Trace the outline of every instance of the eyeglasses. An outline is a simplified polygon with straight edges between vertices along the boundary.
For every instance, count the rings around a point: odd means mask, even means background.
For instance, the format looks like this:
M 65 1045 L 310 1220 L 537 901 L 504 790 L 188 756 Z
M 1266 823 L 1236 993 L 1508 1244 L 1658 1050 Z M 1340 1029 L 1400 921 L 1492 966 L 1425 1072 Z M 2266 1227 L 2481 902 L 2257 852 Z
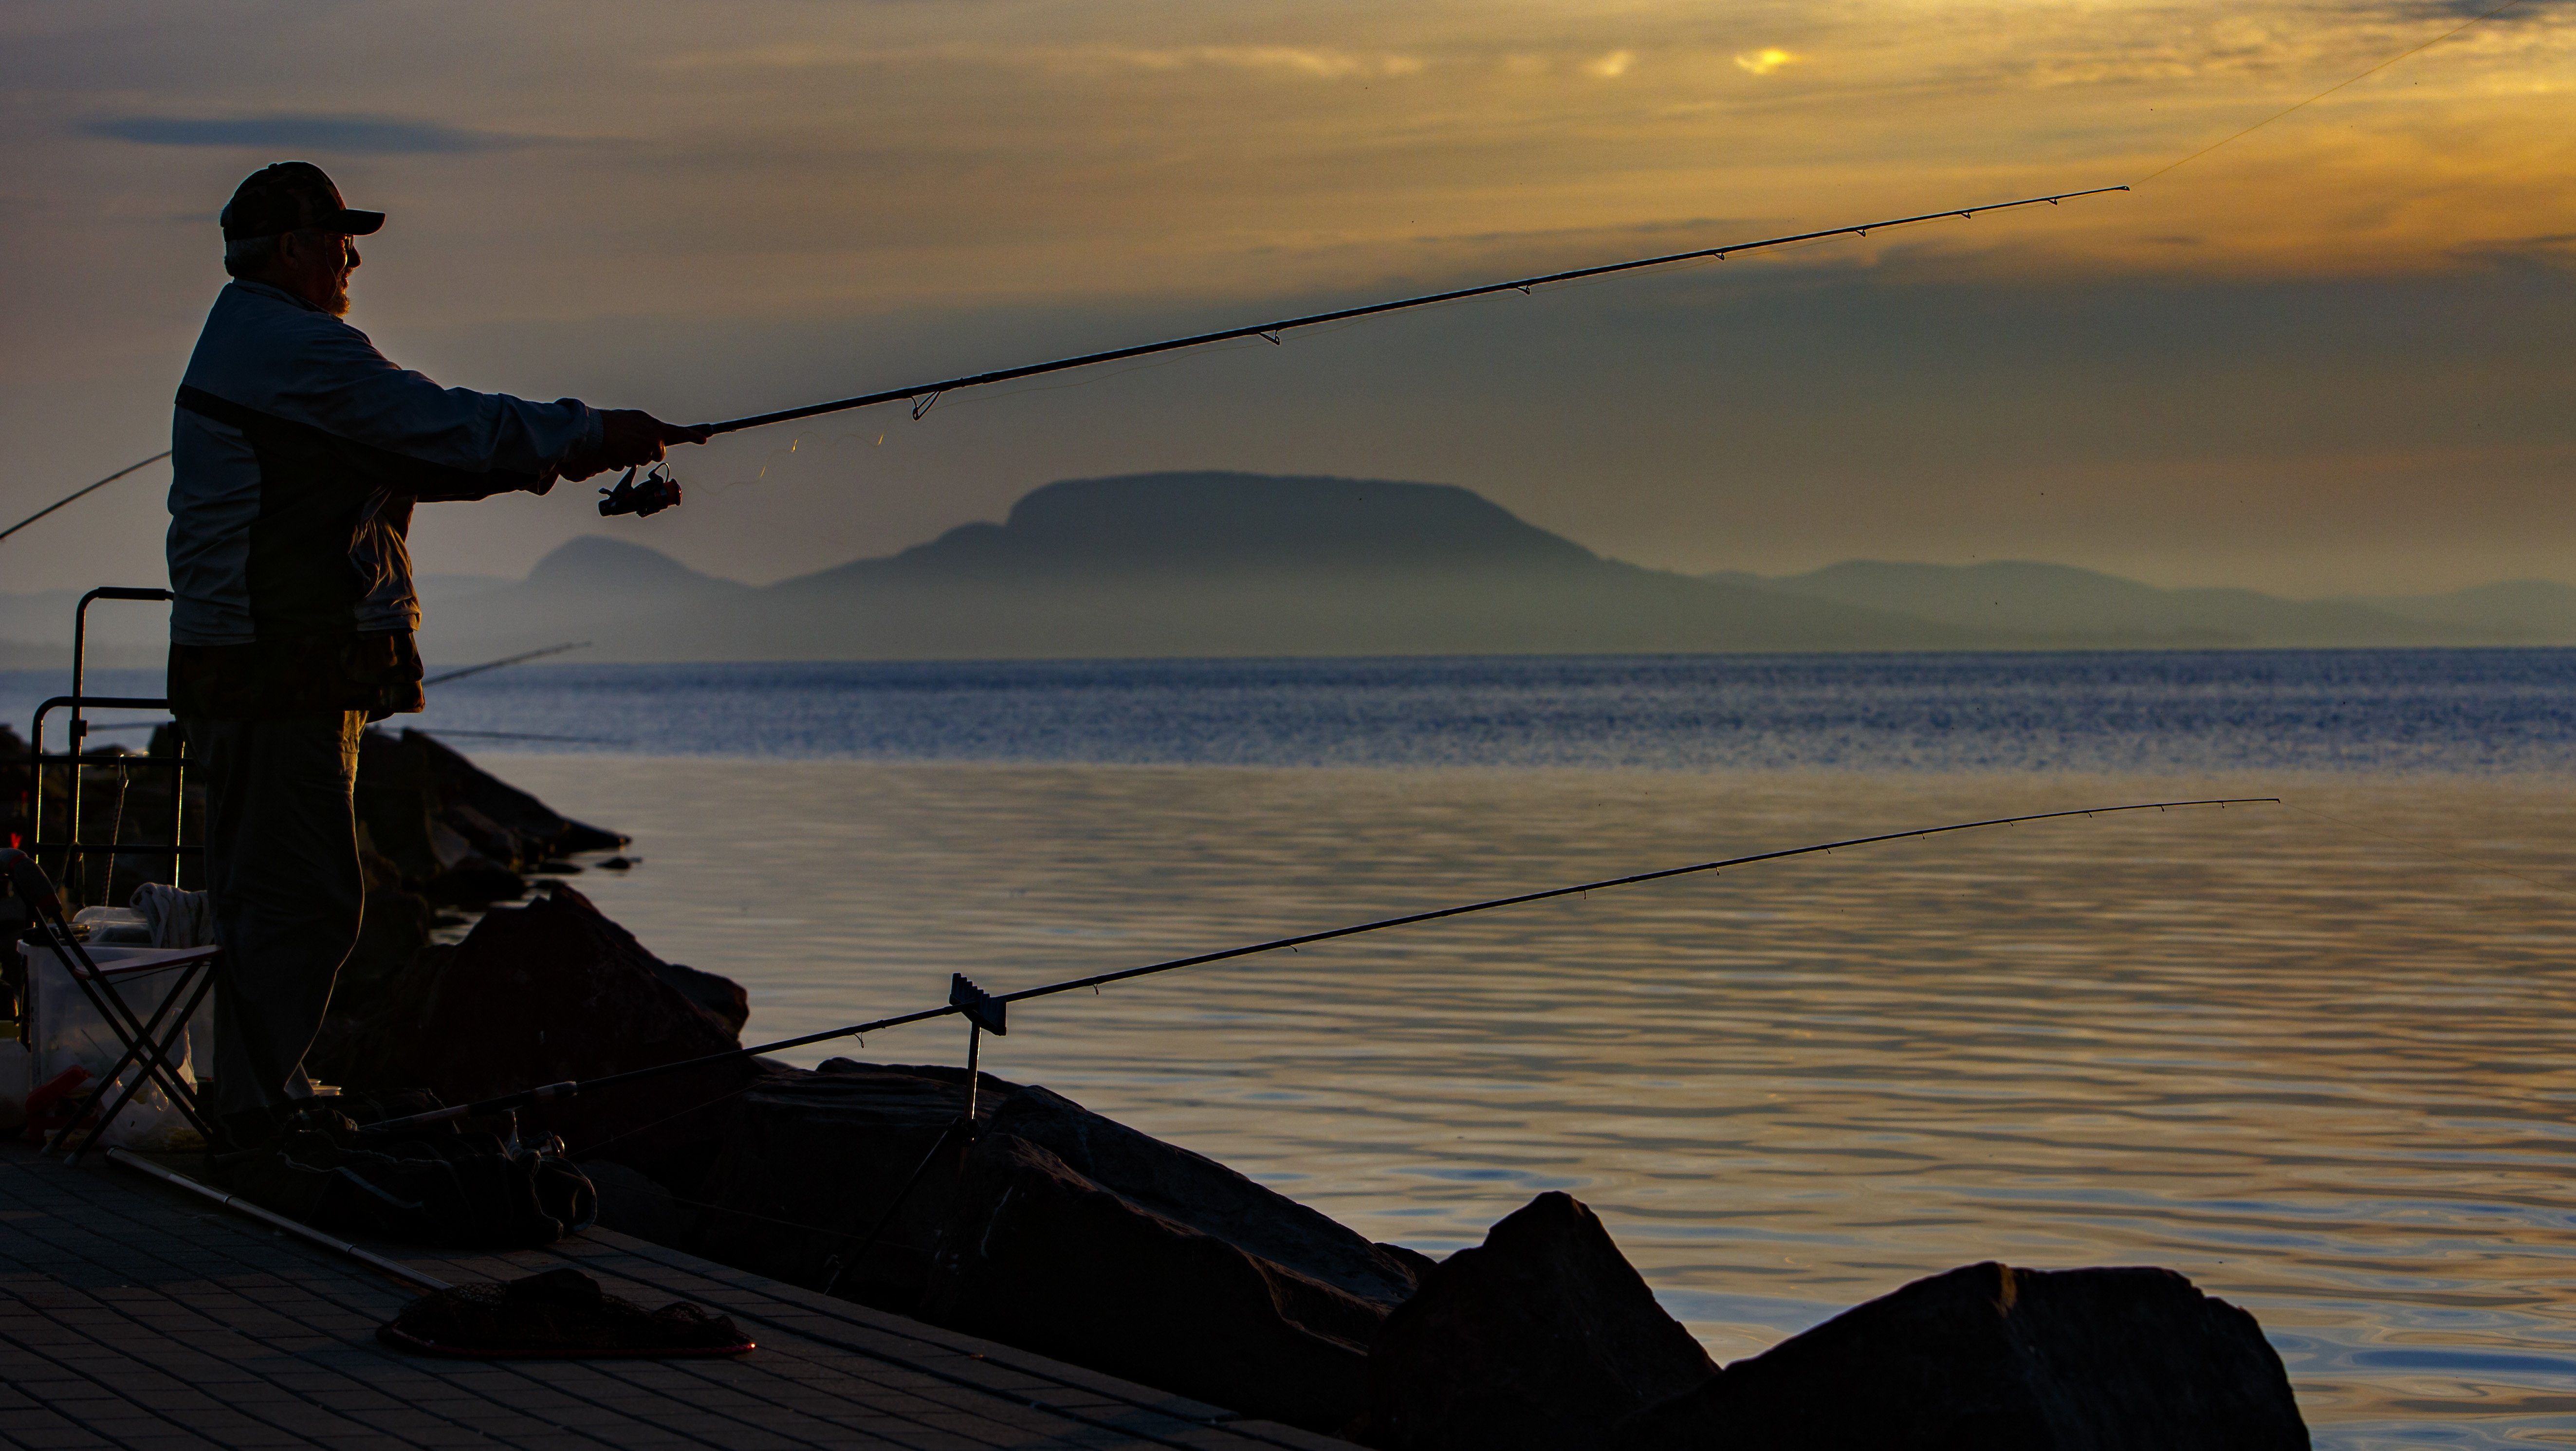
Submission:
M 354 236 L 346 233 L 328 233 L 313 229 L 299 229 L 297 235 L 316 246 L 325 246 L 336 243 L 343 263 L 353 263 L 357 256 Z

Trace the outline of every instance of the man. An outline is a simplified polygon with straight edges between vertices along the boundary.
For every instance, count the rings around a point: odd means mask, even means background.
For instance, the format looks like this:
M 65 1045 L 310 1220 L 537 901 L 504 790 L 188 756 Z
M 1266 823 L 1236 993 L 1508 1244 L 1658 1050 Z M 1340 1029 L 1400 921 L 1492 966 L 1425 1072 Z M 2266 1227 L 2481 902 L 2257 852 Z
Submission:
M 381 227 L 382 213 L 348 209 L 330 178 L 309 162 L 283 162 L 246 178 L 220 216 L 228 274 L 186 371 L 174 423 L 168 557 L 174 602 L 168 693 L 208 790 L 206 879 L 223 960 L 212 1068 L 218 1137 L 232 1147 L 264 1140 L 291 1100 L 310 1093 L 300 1065 L 322 1021 L 337 972 L 358 937 L 364 895 L 351 804 L 360 735 L 366 722 L 422 707 L 417 605 L 405 539 L 415 503 L 482 499 L 660 459 L 667 445 L 706 437 L 643 414 L 447 389 L 390 362 L 346 322 L 348 276 L 360 263 L 354 240 Z

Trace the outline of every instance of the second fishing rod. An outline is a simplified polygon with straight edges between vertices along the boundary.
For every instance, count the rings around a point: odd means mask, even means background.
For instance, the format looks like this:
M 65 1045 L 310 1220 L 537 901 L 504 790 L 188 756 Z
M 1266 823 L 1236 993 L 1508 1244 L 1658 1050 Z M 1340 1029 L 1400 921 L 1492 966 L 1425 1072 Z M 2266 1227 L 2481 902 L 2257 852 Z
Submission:
M 968 1064 L 976 1063 L 982 1033 L 1007 1034 L 1007 1009 L 1011 1004 L 1163 973 L 1504 908 L 1759 863 L 1904 840 L 2034 822 L 2138 812 L 2276 804 L 2279 797 L 2201 799 L 2126 803 L 1967 821 L 1843 839 L 1646 871 L 1382 918 L 1089 975 L 1002 994 L 988 993 L 961 974 L 953 975 L 947 1004 L 778 1040 L 588 1079 L 547 1084 L 472 1102 L 364 1125 L 360 1132 L 381 1136 L 461 1118 L 492 1116 L 682 1072 L 952 1016 L 966 1017 L 970 1025 Z

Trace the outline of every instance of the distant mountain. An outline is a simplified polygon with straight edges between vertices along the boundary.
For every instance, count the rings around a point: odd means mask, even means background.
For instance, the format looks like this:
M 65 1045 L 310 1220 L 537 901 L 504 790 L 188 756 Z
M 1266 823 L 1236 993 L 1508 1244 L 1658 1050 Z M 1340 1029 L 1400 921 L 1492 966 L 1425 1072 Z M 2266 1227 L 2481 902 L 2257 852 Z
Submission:
M 2392 601 L 2295 601 L 2241 589 L 2164 589 L 2080 568 L 2033 562 L 1997 562 L 1963 566 L 1854 560 L 1797 576 L 1766 579 L 1738 574 L 1712 577 L 1808 598 L 1910 615 L 1966 629 L 2025 635 L 2063 646 L 2158 647 L 2321 647 L 2507 643 L 2531 638 L 2498 615 L 2488 620 L 2443 620 L 2397 612 Z
M 2548 581 L 2520 580 L 2477 586 L 2440 595 L 2357 597 L 2344 602 L 2428 623 L 2486 632 L 2536 643 L 2576 643 L 2576 587 Z
M 1963 566 L 1854 561 L 1795 576 L 1679 575 L 1603 558 L 1460 487 L 1386 481 L 1205 472 L 1068 480 L 1031 491 L 999 522 L 964 525 L 918 546 L 763 587 L 707 576 L 645 546 L 602 535 L 575 539 L 546 556 L 523 581 L 476 575 L 424 575 L 424 654 L 446 667 L 584 639 L 583 661 L 877 659 L 2466 645 L 2576 643 L 2576 586 L 2522 580 L 2432 596 L 2289 600 L 2243 589 L 2163 589 L 2071 566 L 2016 561 Z M 0 669 L 61 663 L 78 590 L 0 596 Z M 165 607 L 118 603 L 93 610 L 96 664 L 157 664 L 167 635 Z
M 965 525 L 921 546 L 757 589 L 663 570 L 632 612 L 591 608 L 576 616 L 546 581 L 660 569 L 580 540 L 581 560 L 550 556 L 523 587 L 480 594 L 432 618 L 423 647 L 440 660 L 495 656 L 565 638 L 596 639 L 587 659 L 865 659 L 1661 652 L 1959 648 L 2007 640 L 1898 614 L 1709 582 L 1603 559 L 1460 488 L 1386 481 L 1178 473 L 1064 481 L 1026 495 L 1001 523 Z
M 541 559 L 525 580 L 457 592 L 423 587 L 422 650 L 427 657 L 442 664 L 465 664 L 560 644 L 587 642 L 589 646 L 570 658 L 583 661 L 670 658 L 650 651 L 654 620 L 691 615 L 757 592 L 753 586 L 700 573 L 649 547 L 601 536 L 585 536 L 566 542 Z
M 1319 477 L 1287 478 L 1231 473 L 1168 473 L 1057 482 L 1023 496 L 1003 523 L 970 523 L 886 560 L 859 562 L 808 580 L 885 567 L 926 578 L 986 575 L 1147 578 L 1193 578 L 1244 573 L 1373 575 L 1387 572 L 1581 574 L 1603 564 L 1590 550 L 1529 524 L 1463 487 Z

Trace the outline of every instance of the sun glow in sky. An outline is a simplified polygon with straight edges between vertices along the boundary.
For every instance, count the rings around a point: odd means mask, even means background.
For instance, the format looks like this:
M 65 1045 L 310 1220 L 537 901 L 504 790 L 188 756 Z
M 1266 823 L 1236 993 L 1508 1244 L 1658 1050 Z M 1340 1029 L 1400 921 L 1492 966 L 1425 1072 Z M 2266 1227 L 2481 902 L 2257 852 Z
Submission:
M 246 170 L 284 155 L 315 158 L 393 222 L 367 246 L 353 321 L 441 381 L 708 418 L 1412 290 L 2043 192 L 2134 181 L 2486 9 L 2444 3 L 1657 3 L 879 3 L 205 5 L 96 1 L 3 8 L 8 451 L 0 511 L 14 516 L 162 445 L 170 390 L 219 276 L 212 213 Z M 1843 558 L 2049 558 L 2182 582 L 2307 591 L 2437 588 L 2521 575 L 2576 579 L 2576 360 L 2576 7 L 2534 0 L 2128 193 L 1467 307 L 1012 394 L 739 439 L 686 460 L 692 504 L 632 534 L 713 571 L 766 579 L 902 547 L 1059 477 L 1177 466 L 1325 472 L 1460 482 L 1601 551 L 1664 567 L 1796 570 Z M 158 561 L 158 488 L 145 484 L 1 559 L 11 589 L 150 575 Z M 423 568 L 508 573 L 601 520 L 565 496 L 423 515 Z

